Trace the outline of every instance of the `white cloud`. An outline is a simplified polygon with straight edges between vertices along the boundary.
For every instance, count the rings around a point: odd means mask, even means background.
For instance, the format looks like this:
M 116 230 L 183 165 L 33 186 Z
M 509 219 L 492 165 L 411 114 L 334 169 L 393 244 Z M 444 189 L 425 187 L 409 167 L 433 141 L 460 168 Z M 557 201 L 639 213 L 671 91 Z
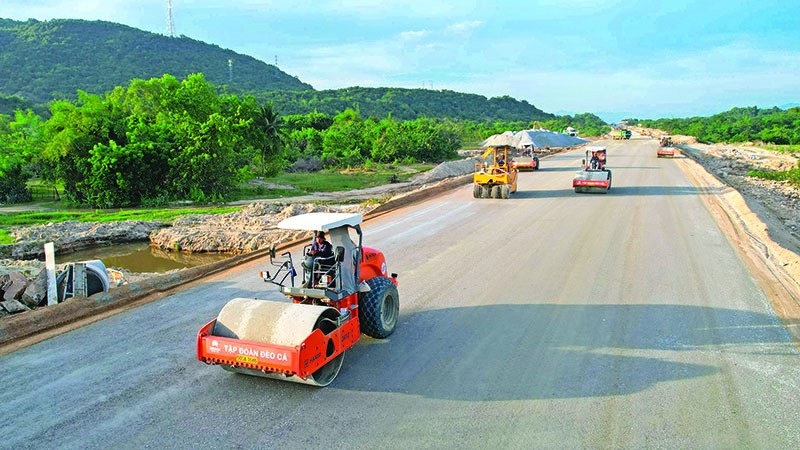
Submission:
M 466 34 L 471 34 L 474 30 L 483 26 L 484 22 L 479 20 L 470 21 L 462 22 L 450 25 L 446 29 L 448 32 L 461 35 Z
M 407 31 L 399 33 L 398 36 L 399 39 L 408 41 L 413 40 L 419 40 L 429 35 L 430 33 L 424 30 L 418 31 Z

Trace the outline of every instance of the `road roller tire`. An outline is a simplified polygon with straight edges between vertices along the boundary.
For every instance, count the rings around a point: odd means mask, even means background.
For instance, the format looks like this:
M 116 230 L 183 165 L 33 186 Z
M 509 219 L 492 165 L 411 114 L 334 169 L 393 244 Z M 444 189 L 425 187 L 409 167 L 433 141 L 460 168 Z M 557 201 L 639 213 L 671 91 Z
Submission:
M 508 199 L 510 195 L 510 186 L 508 185 L 502 185 L 501 188 L 500 195 L 502 199 Z
M 498 185 L 494 185 L 496 186 L 492 186 L 491 191 L 491 198 L 497 199 L 501 198 L 500 191 L 500 186 Z
M 491 191 L 490 186 L 486 185 L 482 185 L 481 188 L 481 198 L 490 198 Z
M 476 198 L 481 198 L 482 192 L 481 185 L 475 184 L 474 184 L 473 191 L 473 197 Z
M 371 337 L 381 339 L 385 338 L 392 334 L 399 318 L 399 295 L 396 287 L 392 281 L 386 277 L 378 276 L 366 281 L 370 288 L 369 292 L 359 294 L 359 316 L 361 332 Z

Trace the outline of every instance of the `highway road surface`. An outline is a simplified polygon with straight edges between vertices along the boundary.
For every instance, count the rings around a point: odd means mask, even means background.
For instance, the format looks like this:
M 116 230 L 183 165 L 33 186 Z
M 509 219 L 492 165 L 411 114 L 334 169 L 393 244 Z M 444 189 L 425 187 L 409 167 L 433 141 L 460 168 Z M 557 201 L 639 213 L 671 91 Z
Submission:
M 519 192 L 509 200 L 474 199 L 469 185 L 371 221 L 364 226 L 365 244 L 385 251 L 390 271 L 400 274 L 401 320 L 389 340 L 363 339 L 345 355 L 343 370 L 329 387 L 319 388 L 230 373 L 195 360 L 195 333 L 233 297 L 282 298 L 257 277 L 264 260 L 216 275 L 182 292 L 0 357 L 0 447 L 53 449 L 166 448 L 394 449 L 403 448 L 800 448 L 800 351 L 701 200 L 705 192 L 692 185 L 674 160 L 655 158 L 656 140 L 606 141 L 614 185 L 608 195 L 574 194 L 570 183 L 584 153 L 578 150 L 542 160 L 542 171 L 520 174 Z

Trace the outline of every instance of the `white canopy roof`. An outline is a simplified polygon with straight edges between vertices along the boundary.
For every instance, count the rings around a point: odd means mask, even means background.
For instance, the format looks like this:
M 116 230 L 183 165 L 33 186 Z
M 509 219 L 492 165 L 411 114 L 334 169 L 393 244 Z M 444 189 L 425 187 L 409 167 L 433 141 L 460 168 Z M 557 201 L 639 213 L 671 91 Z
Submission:
M 354 226 L 358 225 L 362 222 L 362 218 L 361 214 L 353 213 L 308 213 L 290 217 L 281 221 L 276 227 L 286 229 L 315 231 L 318 230 L 328 230 L 347 225 Z
M 588 146 L 584 149 L 591 152 L 596 151 L 601 151 L 606 150 L 606 147 L 604 146 Z

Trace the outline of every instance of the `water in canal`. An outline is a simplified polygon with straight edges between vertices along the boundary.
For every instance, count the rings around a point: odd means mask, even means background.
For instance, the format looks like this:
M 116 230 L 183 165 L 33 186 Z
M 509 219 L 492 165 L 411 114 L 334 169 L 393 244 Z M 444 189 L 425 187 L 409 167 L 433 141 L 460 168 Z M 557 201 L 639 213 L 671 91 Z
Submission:
M 106 267 L 122 268 L 137 273 L 162 273 L 170 270 L 198 266 L 230 258 L 232 254 L 212 253 L 193 253 L 169 252 L 149 245 L 149 241 L 133 243 L 120 244 L 84 250 L 61 255 L 56 252 L 55 260 L 57 264 L 98 259 L 102 260 Z

